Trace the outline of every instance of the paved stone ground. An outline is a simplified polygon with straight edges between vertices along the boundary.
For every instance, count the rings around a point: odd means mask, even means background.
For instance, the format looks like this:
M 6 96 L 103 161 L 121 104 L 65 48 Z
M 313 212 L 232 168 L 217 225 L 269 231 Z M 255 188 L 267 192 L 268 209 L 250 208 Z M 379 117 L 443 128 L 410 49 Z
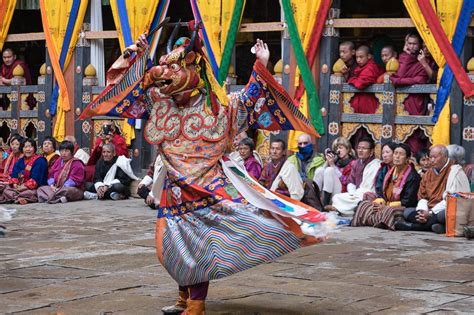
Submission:
M 345 228 L 323 244 L 302 249 L 269 263 L 221 280 L 212 282 L 207 307 L 207 314 L 282 314 L 434 313 L 441 314 L 474 313 L 474 242 L 461 238 L 449 238 L 429 233 L 393 232 L 370 228 Z M 20 314 L 160 314 L 160 308 L 174 302 L 176 285 L 159 264 L 154 251 L 154 212 L 146 208 L 140 200 L 116 201 L 86 201 L 60 205 L 37 204 L 17 207 L 18 214 L 8 225 L 7 237 L 0 240 L 0 313 Z

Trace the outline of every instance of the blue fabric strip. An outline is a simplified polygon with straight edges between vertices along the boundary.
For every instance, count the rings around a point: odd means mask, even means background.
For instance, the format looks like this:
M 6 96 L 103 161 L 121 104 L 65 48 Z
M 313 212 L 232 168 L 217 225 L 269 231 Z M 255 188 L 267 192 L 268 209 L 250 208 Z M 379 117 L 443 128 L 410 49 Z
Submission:
M 456 30 L 452 40 L 452 46 L 457 55 L 460 56 L 464 43 L 465 39 L 467 35 L 468 26 L 471 20 L 471 16 L 474 10 L 474 0 L 464 0 L 456 28 Z M 443 108 L 450 94 L 451 90 L 452 83 L 454 75 L 451 69 L 447 63 L 446 64 L 440 82 L 438 90 L 437 95 L 434 113 L 432 119 L 432 121 L 436 123 Z
M 120 21 L 121 28 L 125 46 L 128 46 L 133 44 L 133 39 L 132 39 L 130 26 L 128 18 L 127 9 L 126 5 L 125 0 L 117 0 L 117 5 Z
M 133 44 L 133 39 L 132 39 L 130 26 L 128 18 L 127 9 L 125 0 L 117 0 L 117 5 L 119 16 L 122 34 L 124 39 L 124 43 L 126 47 Z M 128 123 L 134 127 L 135 121 L 136 120 L 132 119 L 128 119 Z
M 70 13 L 67 25 L 64 39 L 62 44 L 59 62 L 61 68 L 64 72 L 64 66 L 71 41 L 78 14 L 81 1 L 79 0 L 74 0 L 72 4 Z M 56 82 L 54 87 L 50 104 L 50 112 L 51 116 L 55 116 L 57 112 L 57 104 L 59 93 L 59 88 L 57 82 Z

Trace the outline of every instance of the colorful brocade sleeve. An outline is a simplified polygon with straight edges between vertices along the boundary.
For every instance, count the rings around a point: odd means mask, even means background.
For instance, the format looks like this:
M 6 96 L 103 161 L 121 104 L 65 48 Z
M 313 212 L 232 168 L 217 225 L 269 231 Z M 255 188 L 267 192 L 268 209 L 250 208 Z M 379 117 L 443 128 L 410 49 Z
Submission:
M 273 77 L 263 64 L 257 60 L 254 65 L 251 77 L 247 85 L 241 92 L 237 93 L 231 94 L 231 100 L 238 101 L 237 126 L 237 133 L 241 132 L 248 128 L 270 130 L 270 131 L 285 130 L 298 130 L 313 135 L 318 136 L 310 122 L 298 109 L 294 104 L 292 99 L 279 83 L 277 83 Z

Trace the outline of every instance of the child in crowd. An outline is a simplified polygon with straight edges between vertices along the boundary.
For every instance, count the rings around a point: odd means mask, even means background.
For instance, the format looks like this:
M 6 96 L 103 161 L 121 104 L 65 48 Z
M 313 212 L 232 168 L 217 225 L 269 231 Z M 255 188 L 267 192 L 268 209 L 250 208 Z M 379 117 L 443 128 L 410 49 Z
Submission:
M 423 149 L 419 151 L 418 151 L 416 155 L 416 159 L 418 171 L 418 175 L 422 176 L 429 170 L 431 166 L 431 162 L 429 156 L 429 152 L 427 149 Z
M 374 62 L 368 46 L 362 45 L 356 51 L 356 57 L 357 67 L 354 72 L 354 75 L 347 82 L 361 91 L 370 85 L 376 83 L 377 79 L 384 71 L 381 67 Z M 355 113 L 373 114 L 376 112 L 379 105 L 375 96 L 371 93 L 355 93 L 354 97 L 351 100 L 351 105 Z

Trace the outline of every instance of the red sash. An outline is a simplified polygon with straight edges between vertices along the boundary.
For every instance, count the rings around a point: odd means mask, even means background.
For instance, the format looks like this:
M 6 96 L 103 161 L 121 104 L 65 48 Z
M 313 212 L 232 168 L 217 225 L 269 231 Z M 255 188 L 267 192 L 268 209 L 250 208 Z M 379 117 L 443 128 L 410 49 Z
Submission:
M 23 182 L 24 182 L 30 179 L 31 170 L 33 166 L 33 165 L 38 158 L 42 157 L 42 156 L 38 154 L 34 154 L 34 155 L 27 159 L 24 156 L 24 160 L 25 168 L 23 174 Z
M 20 153 L 17 157 L 14 153 L 10 153 L 7 157 L 8 158 L 4 161 L 2 178 L 6 178 L 7 180 L 10 176 L 14 165 L 22 156 Z

